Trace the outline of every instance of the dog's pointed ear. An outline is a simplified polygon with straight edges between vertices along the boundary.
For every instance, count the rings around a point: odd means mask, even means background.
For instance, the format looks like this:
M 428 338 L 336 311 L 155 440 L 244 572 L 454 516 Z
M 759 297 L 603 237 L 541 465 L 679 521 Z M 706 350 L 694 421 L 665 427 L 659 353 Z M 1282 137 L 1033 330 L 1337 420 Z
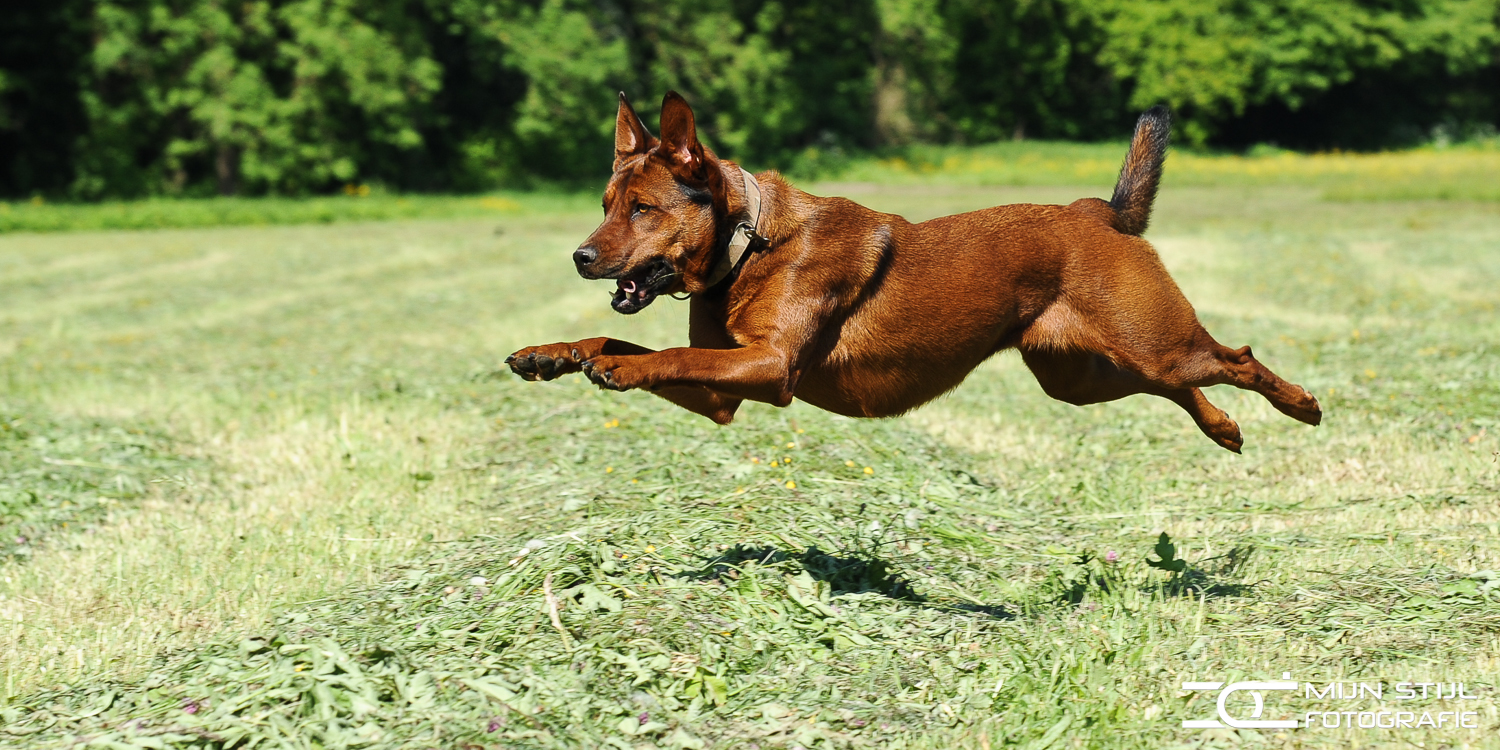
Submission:
M 674 173 L 694 181 L 702 181 L 706 172 L 704 150 L 697 137 L 693 112 L 684 98 L 675 91 L 669 91 L 663 101 L 661 117 L 662 146 L 660 151 L 670 164 Z
M 650 134 L 626 98 L 624 92 L 620 92 L 620 97 L 615 136 L 615 152 L 614 169 L 618 169 L 622 162 L 634 156 L 645 153 L 657 145 L 657 139 Z

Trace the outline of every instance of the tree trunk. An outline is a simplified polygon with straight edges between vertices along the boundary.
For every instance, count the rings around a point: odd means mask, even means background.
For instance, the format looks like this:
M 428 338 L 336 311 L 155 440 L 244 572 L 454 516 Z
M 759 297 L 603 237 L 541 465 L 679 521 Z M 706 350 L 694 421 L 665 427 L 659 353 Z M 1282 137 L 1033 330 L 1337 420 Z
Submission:
M 874 110 L 876 137 L 880 145 L 904 145 L 915 140 L 917 128 L 910 115 L 907 88 L 907 71 L 899 61 L 883 61 L 877 62 Z
M 221 196 L 232 196 L 238 194 L 240 157 L 239 150 L 233 146 L 225 144 L 217 145 L 215 164 L 218 191 Z

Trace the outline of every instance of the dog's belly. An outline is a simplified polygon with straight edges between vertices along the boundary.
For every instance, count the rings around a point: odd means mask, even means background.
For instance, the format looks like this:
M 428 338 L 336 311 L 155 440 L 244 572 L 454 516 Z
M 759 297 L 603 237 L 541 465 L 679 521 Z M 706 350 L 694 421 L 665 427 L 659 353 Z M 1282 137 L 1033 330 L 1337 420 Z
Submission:
M 795 397 L 831 412 L 855 417 L 886 417 L 902 414 L 957 387 L 973 369 L 999 349 L 1020 320 L 1015 305 L 1002 303 L 970 312 L 968 316 L 931 319 L 908 317 L 872 329 L 847 324 L 829 354 L 810 366 L 797 383 Z
M 918 383 L 894 382 L 873 372 L 851 373 L 831 373 L 825 370 L 811 371 L 799 384 L 795 393 L 797 398 L 827 411 L 851 417 L 887 417 L 900 415 L 937 397 L 957 386 L 972 368 L 967 368 L 952 377 Z
M 826 354 L 813 360 L 794 388 L 796 397 L 826 410 L 849 416 L 882 417 L 902 414 L 957 387 L 974 368 L 999 350 L 1015 344 L 1021 332 L 1055 300 L 1068 243 L 1055 232 L 1036 228 L 1056 224 L 1077 225 L 1077 219 L 1052 206 L 1011 206 L 936 220 L 903 231 L 887 272 L 875 290 L 818 349 Z

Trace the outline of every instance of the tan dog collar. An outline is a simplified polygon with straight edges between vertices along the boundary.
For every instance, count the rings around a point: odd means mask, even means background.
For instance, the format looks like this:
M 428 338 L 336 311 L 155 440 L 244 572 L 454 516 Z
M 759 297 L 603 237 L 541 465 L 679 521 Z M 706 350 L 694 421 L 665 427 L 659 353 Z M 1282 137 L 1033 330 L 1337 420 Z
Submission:
M 758 233 L 762 204 L 761 192 L 755 177 L 744 168 L 740 168 L 747 200 L 749 220 L 741 222 L 735 226 L 725 252 L 721 256 L 706 284 L 706 289 L 715 287 L 739 267 L 748 253 L 750 245 L 756 240 L 765 241 L 765 237 Z

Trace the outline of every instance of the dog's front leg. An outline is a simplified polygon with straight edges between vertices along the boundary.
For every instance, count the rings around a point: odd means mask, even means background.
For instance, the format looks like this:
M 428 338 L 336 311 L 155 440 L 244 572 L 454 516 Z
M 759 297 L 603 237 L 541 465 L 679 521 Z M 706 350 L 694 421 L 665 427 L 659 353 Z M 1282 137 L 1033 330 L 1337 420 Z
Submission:
M 656 354 L 655 350 L 625 341 L 601 337 L 575 342 L 550 344 L 524 348 L 506 358 L 506 364 L 518 375 L 529 381 L 548 381 L 569 373 L 581 372 L 583 363 L 606 355 L 633 356 Z M 732 420 L 741 400 L 728 397 L 702 387 L 683 386 L 659 388 L 653 393 L 683 408 L 706 417 L 719 424 L 727 424 Z
M 641 389 L 661 392 L 669 388 L 701 388 L 723 397 L 756 401 L 784 407 L 793 400 L 795 388 L 819 335 L 832 316 L 836 305 L 830 295 L 813 294 L 779 285 L 763 290 L 764 307 L 752 303 L 741 311 L 745 325 L 737 342 L 726 334 L 723 342 L 702 342 L 710 345 L 676 348 L 635 355 L 606 354 L 588 359 L 582 367 L 586 376 L 600 387 L 615 390 Z
M 590 359 L 583 364 L 583 373 L 602 388 L 619 391 L 642 389 L 660 393 L 670 389 L 700 388 L 735 399 L 746 399 L 784 406 L 792 401 L 794 382 L 790 357 L 764 345 L 727 350 L 688 348 L 672 348 L 648 354 L 619 356 L 606 355 Z
M 721 394 L 706 388 L 694 386 L 668 386 L 652 391 L 653 394 L 696 414 L 706 417 L 720 425 L 726 425 L 731 422 L 742 400 Z
M 602 337 L 567 343 L 557 343 L 524 348 L 507 357 L 505 362 L 514 373 L 529 381 L 548 381 L 567 374 L 580 372 L 582 363 L 602 355 L 634 355 L 650 353 L 654 350 L 626 341 Z

